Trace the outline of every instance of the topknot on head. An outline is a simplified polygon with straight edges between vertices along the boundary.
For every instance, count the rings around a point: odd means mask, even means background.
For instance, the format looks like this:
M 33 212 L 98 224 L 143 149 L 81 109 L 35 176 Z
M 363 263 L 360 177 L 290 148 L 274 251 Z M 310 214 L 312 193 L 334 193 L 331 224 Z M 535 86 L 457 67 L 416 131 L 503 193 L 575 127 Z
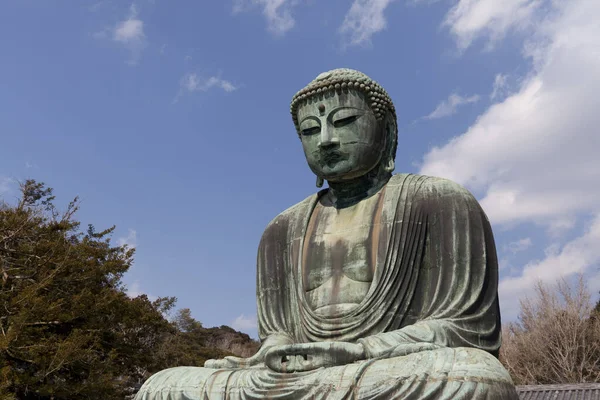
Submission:
M 396 124 L 396 115 L 394 106 L 388 94 L 380 85 L 365 74 L 356 70 L 345 68 L 340 68 L 321 73 L 303 89 L 296 93 L 291 101 L 290 110 L 297 132 L 299 132 L 297 116 L 297 111 L 300 105 L 305 104 L 316 95 L 324 95 L 331 92 L 340 93 L 347 91 L 354 90 L 362 92 L 366 97 L 370 106 L 378 120 L 382 120 L 388 112 L 391 114 Z

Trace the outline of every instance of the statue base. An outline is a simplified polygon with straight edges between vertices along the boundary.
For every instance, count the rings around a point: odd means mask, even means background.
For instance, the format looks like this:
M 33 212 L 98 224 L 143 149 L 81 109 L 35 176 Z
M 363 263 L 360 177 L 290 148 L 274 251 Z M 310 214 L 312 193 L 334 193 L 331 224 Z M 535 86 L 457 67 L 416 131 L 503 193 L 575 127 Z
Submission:
M 416 400 L 421 399 L 518 400 L 517 392 L 508 373 L 495 357 L 481 350 L 470 348 L 443 348 L 394 358 L 362 361 L 344 366 L 321 368 L 315 371 L 296 373 L 276 373 L 263 366 L 232 370 L 191 367 L 179 367 L 161 371 L 150 378 L 141 388 L 135 400 L 226 400 L 254 400 L 259 399 L 298 400 L 397 399 Z

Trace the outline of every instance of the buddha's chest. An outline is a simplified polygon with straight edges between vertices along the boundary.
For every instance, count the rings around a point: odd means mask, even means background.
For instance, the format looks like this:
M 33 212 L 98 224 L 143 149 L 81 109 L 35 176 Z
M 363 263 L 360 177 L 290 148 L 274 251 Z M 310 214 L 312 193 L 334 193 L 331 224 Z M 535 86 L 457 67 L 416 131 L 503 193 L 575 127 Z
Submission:
M 381 203 L 380 195 L 375 195 L 351 207 L 340 209 L 319 203 L 312 213 L 306 234 L 304 245 L 302 266 L 304 290 L 309 292 L 321 287 L 334 292 L 343 298 L 346 292 L 359 292 L 365 294 L 373 279 L 376 263 L 376 247 L 374 242 L 377 236 L 378 220 Z

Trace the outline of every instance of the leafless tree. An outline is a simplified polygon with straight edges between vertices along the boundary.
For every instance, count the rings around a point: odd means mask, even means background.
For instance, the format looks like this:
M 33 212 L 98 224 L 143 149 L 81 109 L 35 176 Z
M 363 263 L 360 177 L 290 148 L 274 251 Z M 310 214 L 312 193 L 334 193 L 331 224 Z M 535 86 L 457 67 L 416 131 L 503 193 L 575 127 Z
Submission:
M 500 360 L 508 370 L 516 384 L 548 384 L 596 382 L 600 381 L 600 318 L 591 300 L 591 295 L 586 286 L 584 278 L 581 274 L 575 284 L 570 284 L 566 279 L 562 279 L 553 286 L 546 285 L 540 282 L 536 285 L 534 297 L 521 300 L 521 309 L 518 322 L 505 325 L 503 329 L 503 344 L 500 354 Z

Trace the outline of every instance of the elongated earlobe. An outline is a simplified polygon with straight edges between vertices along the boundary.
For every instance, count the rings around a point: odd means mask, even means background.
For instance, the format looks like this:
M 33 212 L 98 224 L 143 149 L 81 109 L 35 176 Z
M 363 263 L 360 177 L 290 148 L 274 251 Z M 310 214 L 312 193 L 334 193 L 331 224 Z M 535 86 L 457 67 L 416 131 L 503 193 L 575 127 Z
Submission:
M 394 171 L 395 167 L 395 162 L 393 158 L 391 156 L 387 161 L 385 166 L 384 167 L 385 171 L 390 173 Z
M 395 168 L 395 156 L 396 146 L 393 144 L 395 139 L 397 141 L 397 126 L 394 121 L 388 114 L 386 126 L 386 135 L 387 141 L 391 141 L 391 143 L 386 143 L 386 147 L 388 148 L 388 158 L 384 166 L 384 170 L 389 173 L 393 172 Z
M 317 176 L 316 182 L 316 186 L 317 188 L 321 188 L 323 186 L 324 182 L 324 180 L 320 177 Z

